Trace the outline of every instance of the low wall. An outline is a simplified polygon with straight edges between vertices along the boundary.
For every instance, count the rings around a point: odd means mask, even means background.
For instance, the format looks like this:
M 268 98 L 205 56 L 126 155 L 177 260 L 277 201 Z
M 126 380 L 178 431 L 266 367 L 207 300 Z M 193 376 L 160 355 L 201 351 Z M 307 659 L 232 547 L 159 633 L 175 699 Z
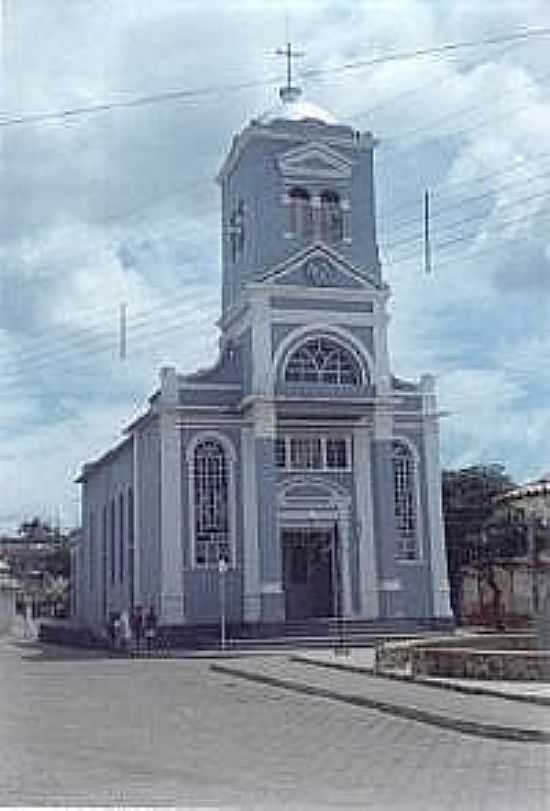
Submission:
M 550 681 L 550 651 L 524 650 L 475 650 L 471 648 L 426 648 L 417 649 L 411 652 L 411 667 L 412 675 L 509 681 Z
M 401 670 L 416 675 L 456 678 L 469 678 L 487 680 L 503 680 L 550 681 L 550 650 L 538 650 L 536 635 L 523 633 L 519 634 L 477 634 L 402 642 L 388 643 L 377 650 L 376 666 L 379 671 Z

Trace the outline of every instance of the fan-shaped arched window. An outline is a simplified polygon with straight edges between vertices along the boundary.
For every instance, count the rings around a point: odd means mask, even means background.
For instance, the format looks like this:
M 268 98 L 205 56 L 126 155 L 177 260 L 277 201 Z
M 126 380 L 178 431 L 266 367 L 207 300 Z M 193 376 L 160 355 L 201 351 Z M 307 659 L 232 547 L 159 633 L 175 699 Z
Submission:
M 202 567 L 213 567 L 218 565 L 220 558 L 230 559 L 229 492 L 229 470 L 225 450 L 217 440 L 207 439 L 197 445 L 194 452 L 194 478 L 193 491 L 194 495 L 195 543 L 195 565 Z
M 337 243 L 343 240 L 343 216 L 340 198 L 338 194 L 334 191 L 327 190 L 322 192 L 321 197 L 321 238 L 328 243 Z
M 304 238 L 308 238 L 312 236 L 313 230 L 313 215 L 310 195 L 308 191 L 301 187 L 294 187 L 289 191 L 290 211 L 290 230 L 293 236 Z
M 363 380 L 359 363 L 351 352 L 332 339 L 324 337 L 317 337 L 304 342 L 290 357 L 285 368 L 285 382 L 293 382 L 350 386 L 359 386 Z
M 398 545 L 397 554 L 399 558 L 411 560 L 417 558 L 417 510 L 415 461 L 412 452 L 406 443 L 396 440 L 393 444 L 394 510 L 398 539 Z

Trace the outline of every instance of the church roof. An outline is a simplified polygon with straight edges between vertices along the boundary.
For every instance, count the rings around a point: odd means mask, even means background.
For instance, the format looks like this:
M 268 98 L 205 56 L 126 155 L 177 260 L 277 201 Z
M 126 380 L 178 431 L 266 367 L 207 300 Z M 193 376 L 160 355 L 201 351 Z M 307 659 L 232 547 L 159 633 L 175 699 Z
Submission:
M 298 88 L 292 88 L 295 92 L 287 97 L 281 93 L 279 102 L 256 119 L 261 124 L 269 124 L 279 120 L 300 122 L 301 121 L 314 121 L 331 125 L 336 125 L 340 123 L 332 113 L 321 107 L 311 102 L 304 100 Z

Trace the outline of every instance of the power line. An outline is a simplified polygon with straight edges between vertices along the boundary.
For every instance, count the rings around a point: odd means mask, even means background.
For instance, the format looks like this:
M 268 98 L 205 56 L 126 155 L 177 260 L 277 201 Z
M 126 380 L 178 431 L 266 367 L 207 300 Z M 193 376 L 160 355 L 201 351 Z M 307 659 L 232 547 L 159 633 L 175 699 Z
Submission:
M 161 103 L 198 99 L 223 93 L 235 92 L 258 87 L 273 86 L 280 78 L 268 80 L 257 80 L 217 86 L 193 89 L 187 88 L 155 93 L 117 101 L 105 102 L 39 113 L 17 114 L 0 119 L 0 127 L 10 127 L 59 120 L 74 119 L 79 117 L 118 110 L 136 108 Z M 393 62 L 411 60 L 428 56 L 441 56 L 465 49 L 548 36 L 550 32 L 550 27 L 531 28 L 503 35 L 453 43 L 401 52 L 392 53 L 366 60 L 358 60 L 329 68 L 318 68 L 306 70 L 300 74 L 305 78 L 311 78 Z
M 44 336 L 39 333 L 35 341 L 40 343 L 40 349 L 36 351 L 24 352 L 18 356 L 18 360 L 28 363 L 44 358 L 58 350 L 60 354 L 66 352 L 69 344 L 72 348 L 85 347 L 96 342 L 99 336 L 109 336 L 109 341 L 113 341 L 114 327 L 105 323 L 106 319 L 102 319 L 95 329 L 82 327 L 78 333 L 72 326 L 59 325 L 53 329 L 61 333 L 57 339 L 54 334 L 52 341 L 52 328 L 48 329 L 49 340 L 44 344 Z M 172 314 L 177 307 L 185 312 L 190 293 L 183 289 L 171 295 L 169 300 L 138 311 L 131 322 L 130 329 L 135 329 L 140 325 L 147 325 L 152 318 L 158 319 L 164 311 Z M 548 176 L 550 171 L 523 178 L 521 183 L 516 182 L 504 184 L 487 193 L 467 199 L 464 203 L 475 203 L 505 189 L 522 187 Z M 438 235 L 443 235 L 460 225 L 483 220 L 483 215 L 474 215 L 444 223 Z M 392 251 L 399 247 L 417 243 L 423 238 L 419 233 L 382 245 L 383 249 Z M 502 212 L 546 195 L 545 190 L 528 196 L 513 200 L 507 205 L 500 207 L 499 211 Z M 114 307 L 91 310 L 81 310 L 80 315 L 83 323 L 90 312 L 104 313 L 114 324 L 115 311 Z M 460 205 L 456 203 L 448 208 L 443 207 L 435 213 L 431 220 L 436 219 L 456 208 Z M 193 308 L 201 307 L 201 301 L 210 302 L 211 298 L 203 296 L 192 304 Z M 420 227 L 420 218 L 415 218 L 415 224 Z M 397 230 L 408 230 L 408 224 Z M 183 299 L 183 305 L 177 305 Z M 435 247 L 442 247 L 441 242 Z

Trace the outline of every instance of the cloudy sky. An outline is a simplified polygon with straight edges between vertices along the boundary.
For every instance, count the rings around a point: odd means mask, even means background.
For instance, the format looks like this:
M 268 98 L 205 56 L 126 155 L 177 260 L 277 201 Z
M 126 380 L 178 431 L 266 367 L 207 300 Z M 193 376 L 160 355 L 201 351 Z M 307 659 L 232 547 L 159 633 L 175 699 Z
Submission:
M 214 361 L 220 278 L 219 202 L 214 177 L 234 132 L 273 103 L 284 66 L 272 51 L 285 42 L 285 7 L 289 11 L 291 38 L 307 53 L 298 66 L 306 96 L 359 129 L 371 129 L 381 140 L 377 153 L 378 228 L 385 273 L 393 291 L 390 339 L 395 372 L 414 378 L 427 371 L 437 374 L 441 406 L 450 412 L 442 428 L 443 463 L 448 466 L 500 461 L 520 481 L 550 469 L 550 236 L 550 15 L 547 0 L 296 0 L 286 3 L 263 0 L 3 0 L 0 96 L 0 529 L 9 529 L 34 514 L 71 526 L 77 520 L 78 488 L 72 483 L 81 462 L 100 453 L 113 441 L 156 386 L 159 366 L 172 362 L 183 372 Z M 433 273 L 422 271 L 422 196 L 425 188 L 432 190 Z M 125 361 L 118 359 L 118 317 L 121 302 L 127 302 L 128 350 Z M 410 59 L 387 58 L 447 44 L 498 40 Z M 119 104 L 184 90 L 192 93 L 133 106 Z M 55 117 L 49 114 L 106 104 L 102 111 Z M 529 28 L 530 37 L 510 39 Z

